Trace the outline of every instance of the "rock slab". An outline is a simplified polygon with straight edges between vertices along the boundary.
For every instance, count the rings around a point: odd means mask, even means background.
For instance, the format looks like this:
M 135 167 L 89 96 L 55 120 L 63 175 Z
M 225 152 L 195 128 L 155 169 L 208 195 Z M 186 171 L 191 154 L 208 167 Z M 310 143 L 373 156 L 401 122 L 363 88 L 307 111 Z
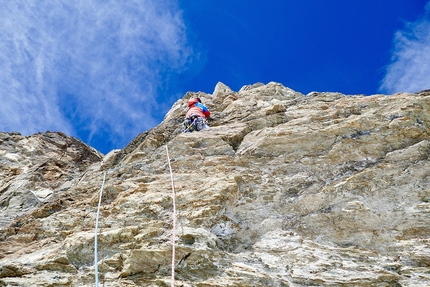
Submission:
M 1 165 L 0 212 L 1 239 L 0 244 L 0 286 L 94 286 L 94 231 L 100 190 L 105 175 L 98 234 L 98 275 L 103 286 L 170 286 L 172 246 L 172 193 L 166 150 L 168 146 L 175 183 L 177 209 L 176 282 L 177 286 L 430 286 L 430 165 L 429 160 L 430 92 L 364 96 L 313 92 L 306 96 L 274 82 L 244 86 L 238 93 L 219 82 L 212 94 L 188 93 L 175 103 L 159 126 L 137 136 L 127 147 L 104 156 L 75 139 L 59 133 L 47 133 L 24 137 L 17 134 L 0 133 L 0 161 Z M 210 129 L 186 134 L 179 132 L 188 97 L 197 96 L 211 109 Z

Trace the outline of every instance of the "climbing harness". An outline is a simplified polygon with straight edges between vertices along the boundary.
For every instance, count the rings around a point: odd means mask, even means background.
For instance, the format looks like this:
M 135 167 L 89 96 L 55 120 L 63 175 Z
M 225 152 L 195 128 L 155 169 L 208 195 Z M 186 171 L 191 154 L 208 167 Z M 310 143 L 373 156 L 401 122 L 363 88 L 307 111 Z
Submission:
M 188 132 L 199 131 L 208 127 L 207 123 L 205 119 L 194 114 L 193 113 L 190 117 L 185 119 L 183 123 L 183 128 L 182 132 Z
M 197 123 L 198 117 L 193 115 L 189 118 L 186 118 L 183 123 L 183 132 L 191 132 L 195 130 L 197 130 Z

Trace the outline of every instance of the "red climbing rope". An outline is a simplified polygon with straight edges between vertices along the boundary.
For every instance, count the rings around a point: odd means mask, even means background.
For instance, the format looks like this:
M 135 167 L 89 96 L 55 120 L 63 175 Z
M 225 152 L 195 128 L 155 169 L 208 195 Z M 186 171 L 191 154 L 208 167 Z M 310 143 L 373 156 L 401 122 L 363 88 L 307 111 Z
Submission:
M 175 251 L 176 231 L 176 198 L 174 186 L 174 182 L 172 170 L 170 160 L 168 148 L 167 143 L 166 146 L 166 150 L 168 162 L 170 173 L 172 187 L 172 191 L 173 211 L 173 216 L 172 214 L 173 220 L 173 224 L 172 245 L 172 264 L 171 287 L 174 287 L 175 283 Z

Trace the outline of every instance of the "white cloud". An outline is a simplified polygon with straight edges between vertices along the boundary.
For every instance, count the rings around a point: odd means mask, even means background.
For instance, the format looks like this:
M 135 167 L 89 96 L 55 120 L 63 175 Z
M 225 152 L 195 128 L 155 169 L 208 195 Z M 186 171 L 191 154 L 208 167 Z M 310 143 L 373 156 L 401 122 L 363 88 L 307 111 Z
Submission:
M 396 32 L 394 38 L 394 47 L 391 64 L 386 68 L 386 75 L 381 83 L 380 90 L 387 93 L 406 92 L 416 92 L 421 90 L 430 89 L 430 22 L 429 18 L 430 12 L 430 1 L 426 6 L 426 11 L 425 16 L 414 22 L 406 23 L 404 30 Z
M 153 114 L 156 107 L 157 88 L 162 84 L 164 74 L 185 68 L 189 60 L 191 48 L 187 46 L 184 23 L 175 0 L 144 0 L 114 1 L 83 0 L 71 1 L 63 0 L 41 1 L 17 0 L 3 2 L 0 8 L 0 131 L 18 131 L 25 134 L 48 130 L 55 130 L 78 136 L 89 143 L 96 138 L 106 137 L 106 141 L 119 147 L 125 144 L 138 133 L 156 124 Z

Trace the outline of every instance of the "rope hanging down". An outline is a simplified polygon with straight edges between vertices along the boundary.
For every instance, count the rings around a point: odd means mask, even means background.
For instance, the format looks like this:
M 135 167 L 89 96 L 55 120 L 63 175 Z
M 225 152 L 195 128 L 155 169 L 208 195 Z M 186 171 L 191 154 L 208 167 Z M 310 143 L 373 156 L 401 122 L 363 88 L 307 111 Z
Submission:
M 123 167 L 128 166 L 129 165 L 124 165 L 105 171 L 100 191 L 98 206 L 97 210 L 95 230 L 94 247 L 94 255 L 95 277 L 95 286 L 97 287 L 99 286 L 98 273 L 98 227 L 100 211 L 101 204 L 104 186 L 106 179 L 106 175 L 108 171 L 113 171 Z M 166 144 L 166 149 L 168 162 L 170 173 L 172 188 L 173 210 L 173 224 L 172 247 L 172 272 L 171 287 L 174 287 L 175 281 L 174 277 L 175 275 L 175 255 L 176 233 L 176 196 L 174 187 L 174 183 L 173 176 L 168 149 Z
M 100 191 L 99 201 L 98 206 L 96 218 L 95 234 L 95 238 L 94 242 L 95 242 L 94 251 L 94 255 L 95 275 L 95 286 L 98 287 L 98 262 L 98 249 L 97 245 L 98 239 L 97 240 L 98 232 L 98 226 L 100 210 L 101 203 L 102 199 L 102 195 L 105 182 L 106 178 L 106 172 L 104 172 L 104 175 L 102 185 Z
M 95 229 L 94 248 L 94 256 L 95 276 L 95 287 L 99 287 L 98 276 L 98 227 L 100 211 L 101 204 L 103 191 L 105 182 L 106 180 L 106 176 L 107 172 L 116 170 L 123 167 L 127 166 L 128 165 L 124 165 L 111 169 L 110 169 L 104 172 L 104 175 L 100 191 L 99 201 L 97 210 L 96 221 Z
M 174 287 L 175 283 L 175 251 L 176 231 L 176 198 L 174 186 L 174 182 L 172 170 L 170 160 L 168 148 L 167 143 L 166 145 L 166 150 L 171 180 L 172 190 L 173 213 L 172 215 L 173 219 L 172 250 L 172 268 L 171 283 L 171 287 Z

